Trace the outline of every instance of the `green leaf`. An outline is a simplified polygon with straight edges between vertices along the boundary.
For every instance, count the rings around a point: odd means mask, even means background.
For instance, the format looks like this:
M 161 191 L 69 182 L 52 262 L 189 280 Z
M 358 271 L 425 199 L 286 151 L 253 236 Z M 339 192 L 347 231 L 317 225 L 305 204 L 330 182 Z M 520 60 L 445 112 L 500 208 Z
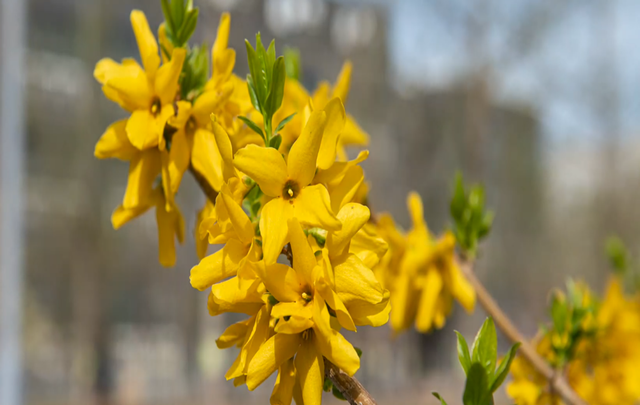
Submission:
M 266 55 L 266 51 L 262 43 L 260 33 L 256 33 L 256 72 L 251 72 L 259 99 L 261 100 L 261 103 L 266 100 L 268 93 L 267 81 L 267 77 Z
M 200 10 L 197 8 L 188 12 L 187 16 L 182 25 L 179 31 L 178 37 L 181 45 L 179 46 L 184 46 L 192 36 L 196 28 L 198 19 L 199 11 Z
M 467 343 L 464 337 L 457 331 L 455 331 L 457 338 L 457 348 L 459 361 L 463 368 L 466 374 L 467 374 L 471 364 L 471 359 Z
M 452 217 L 457 221 L 461 219 L 467 202 L 466 200 L 464 186 L 462 176 L 460 172 L 456 173 L 454 191 L 451 202 L 450 207 Z
M 273 148 L 277 150 L 280 146 L 282 141 L 282 137 L 280 135 L 276 135 L 270 139 L 269 146 L 269 147 Z
M 288 122 L 290 122 L 296 114 L 297 113 L 293 113 L 282 120 L 278 125 L 275 132 L 276 134 L 280 132 Z
M 262 112 L 262 109 L 253 82 L 251 75 L 247 75 L 247 84 L 250 97 L 252 104 L 257 111 Z
M 181 26 L 182 26 L 184 17 L 184 4 L 183 0 L 172 0 L 171 3 L 171 14 L 177 28 Z
M 276 61 L 273 70 L 269 95 L 267 99 L 267 110 L 268 114 L 273 115 L 280 107 L 282 103 L 284 92 L 284 88 L 286 77 L 284 62 L 284 59 L 281 55 Z
M 323 386 L 323 391 L 328 392 L 330 392 L 331 391 L 333 387 L 333 383 L 332 382 L 329 378 L 325 378 Z
M 332 388 L 332 393 L 334 396 L 335 397 L 341 400 L 346 401 L 346 399 L 338 389 L 334 386 Z
M 169 0 L 161 0 L 162 10 L 165 18 L 166 24 L 166 31 L 168 36 L 173 36 L 176 27 L 172 17 L 172 14 L 169 2 Z
M 266 57 L 267 55 L 266 61 L 266 65 L 272 67 L 273 67 L 274 64 L 276 60 L 275 40 L 272 40 L 266 52 Z
M 446 401 L 441 397 L 439 393 L 435 392 L 432 392 L 432 395 L 438 399 L 441 403 L 441 405 L 447 405 Z
M 247 52 L 249 68 L 254 90 L 256 97 L 259 101 L 258 105 L 262 105 L 264 99 L 262 87 L 260 62 L 256 53 L 256 52 L 247 39 L 245 42 Z
M 188 11 L 191 11 L 193 8 L 193 0 L 187 0 L 186 8 L 184 8 Z
M 244 122 L 248 127 L 258 134 L 264 139 L 264 134 L 261 128 L 256 124 L 252 121 L 246 117 L 242 116 L 238 116 L 238 118 Z
M 492 318 L 488 317 L 484 322 L 475 339 L 473 346 L 472 362 L 481 364 L 487 372 L 493 374 L 493 373 L 497 359 L 497 337 L 495 327 Z
M 354 347 L 355 350 L 358 355 L 359 359 L 360 357 L 361 359 L 363 352 L 360 348 L 356 347 Z
M 516 355 L 517 350 L 520 346 L 519 342 L 512 346 L 501 362 L 496 371 L 492 382 L 489 390 L 492 394 L 500 387 L 506 378 L 509 372 L 510 366 L 512 362 Z
M 463 405 L 488 405 L 492 403 L 491 394 L 488 389 L 487 375 L 484 367 L 479 363 L 473 362 L 468 372 L 463 397 Z
M 616 272 L 621 274 L 626 272 L 629 266 L 628 263 L 629 254 L 623 242 L 619 237 L 615 236 L 611 236 L 607 239 L 605 248 L 607 256 L 611 265 Z
M 301 71 L 300 64 L 301 66 L 300 57 L 300 53 L 298 49 L 293 48 L 285 47 L 284 54 L 285 61 L 285 65 L 287 77 L 300 81 L 301 79 Z

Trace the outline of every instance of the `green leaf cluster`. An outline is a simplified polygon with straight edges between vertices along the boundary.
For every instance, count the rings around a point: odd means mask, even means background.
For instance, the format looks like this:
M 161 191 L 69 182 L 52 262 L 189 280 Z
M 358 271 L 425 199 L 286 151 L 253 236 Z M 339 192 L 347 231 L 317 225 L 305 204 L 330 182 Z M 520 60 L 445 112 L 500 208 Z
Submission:
M 285 47 L 284 53 L 285 67 L 287 77 L 295 80 L 300 81 L 302 77 L 301 74 L 301 58 L 299 49 L 289 47 Z
M 484 188 L 479 185 L 472 185 L 468 191 L 466 191 L 461 173 L 458 173 L 456 175 L 454 191 L 450 205 L 450 212 L 454 222 L 454 234 L 464 253 L 470 258 L 475 257 L 479 241 L 489 233 L 493 222 L 494 214 L 490 211 L 485 211 L 485 197 Z
M 204 43 L 203 45 L 194 47 L 188 50 L 187 56 L 183 66 L 183 70 L 180 77 L 180 84 L 181 98 L 185 100 L 193 102 L 201 93 L 208 79 L 209 71 L 209 59 L 207 47 Z
M 457 345 L 458 357 L 467 377 L 463 397 L 463 405 L 493 405 L 493 393 L 499 388 L 506 378 L 510 367 L 520 343 L 514 344 L 499 364 L 497 357 L 497 337 L 495 328 L 492 318 L 487 318 L 477 334 L 470 353 L 466 339 L 457 331 Z M 436 392 L 432 394 L 440 400 L 442 405 L 446 405 L 446 401 Z
M 263 193 L 257 183 L 253 182 L 252 180 L 247 177 L 247 181 L 244 183 L 251 187 L 245 195 L 243 202 L 243 206 L 244 210 L 248 213 L 251 220 L 255 223 L 257 228 L 258 217 L 258 213 L 261 207 L 261 200 Z M 246 183 L 251 182 L 248 184 Z
M 596 333 L 595 325 L 591 326 L 586 322 L 587 318 L 596 316 L 600 304 L 592 297 L 587 299 L 585 290 L 570 279 L 567 284 L 567 295 L 557 292 L 553 294 L 549 310 L 552 322 L 550 326 L 542 328 L 546 334 L 551 334 L 551 346 L 555 355 L 551 365 L 555 367 L 562 367 L 574 357 L 576 348 L 582 339 L 592 336 Z
M 176 47 L 184 47 L 193 34 L 196 28 L 199 13 L 199 9 L 193 7 L 193 0 L 165 0 L 161 0 L 163 13 L 165 18 L 166 26 L 166 35 L 170 42 Z
M 256 45 L 255 50 L 248 40 L 245 40 L 250 72 L 247 76 L 247 84 L 250 97 L 253 107 L 263 115 L 264 125 L 264 131 L 256 124 L 247 117 L 239 117 L 247 126 L 263 138 L 267 147 L 279 148 L 282 140 L 278 133 L 293 116 L 289 116 L 280 122 L 275 131 L 273 131 L 273 116 L 282 104 L 286 77 L 284 56 L 276 57 L 275 40 L 271 41 L 269 47 L 265 49 L 259 32 L 256 36 Z
M 333 396 L 337 398 L 338 399 L 345 401 L 347 400 L 338 389 L 334 386 L 332 382 L 329 378 L 325 377 L 323 388 L 324 392 L 331 392 Z M 354 347 L 355 350 L 359 358 L 361 358 L 363 353 L 361 349 L 357 347 Z
M 605 248 L 606 254 L 614 271 L 617 273 L 622 274 L 626 273 L 629 268 L 630 264 L 630 256 L 626 247 L 623 242 L 619 237 L 615 236 L 610 236 L 606 242 Z

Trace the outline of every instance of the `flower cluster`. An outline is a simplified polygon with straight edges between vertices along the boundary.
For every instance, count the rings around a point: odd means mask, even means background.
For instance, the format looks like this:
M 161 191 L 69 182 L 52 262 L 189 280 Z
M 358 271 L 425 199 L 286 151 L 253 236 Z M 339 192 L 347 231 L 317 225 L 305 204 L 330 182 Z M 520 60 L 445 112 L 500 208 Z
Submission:
M 610 280 L 603 302 L 599 302 L 585 285 L 570 286 L 568 297 L 557 295 L 552 304 L 552 314 L 553 324 L 534 341 L 538 353 L 557 369 L 564 369 L 568 382 L 578 395 L 592 405 L 634 404 L 640 401 L 640 373 L 637 366 L 640 361 L 640 301 L 638 296 L 630 297 L 625 296 L 621 279 L 617 275 Z M 549 382 L 541 375 L 523 357 L 516 357 L 511 368 L 513 380 L 507 387 L 507 392 L 516 403 L 526 405 L 563 404 L 554 392 L 549 390 Z
M 210 198 L 197 216 L 196 239 L 200 263 L 191 269 L 191 285 L 200 291 L 209 290 L 208 308 L 211 316 L 229 312 L 248 315 L 248 319 L 229 326 L 217 341 L 219 348 L 239 347 L 240 352 L 225 376 L 252 391 L 277 370 L 278 375 L 270 403 L 289 404 L 294 396 L 298 404 L 320 404 L 324 385 L 326 360 L 352 376 L 360 366 L 359 352 L 340 334 L 343 328 L 354 332 L 358 326 L 379 326 L 388 322 L 390 309 L 389 293 L 376 278 L 373 271 L 387 251 L 387 243 L 375 233 L 368 206 L 363 205 L 364 173 L 360 163 L 368 157 L 368 151 L 362 151 L 355 160 L 347 161 L 345 146 L 367 144 L 368 137 L 343 108 L 349 89 L 351 65 L 346 63 L 334 87 L 323 82 L 311 97 L 295 77 L 286 77 L 284 59 L 277 56 L 273 42 L 265 49 L 258 34 L 255 48 L 246 42 L 250 72 L 245 81 L 232 74 L 236 52 L 228 47 L 230 16 L 223 14 L 212 51 L 212 73 L 210 78 L 205 49 L 187 47 L 184 33 L 194 29 L 192 2 L 163 0 L 166 23 L 161 24 L 156 41 L 142 12 L 135 11 L 130 14 L 143 65 L 127 58 L 121 64 L 109 59 L 100 60 L 94 72 L 106 96 L 131 113 L 131 117 L 111 125 L 96 146 L 96 157 L 129 160 L 130 170 L 124 200 L 111 217 L 115 229 L 155 206 L 157 216 L 161 265 L 171 266 L 176 262 L 174 239 L 184 240 L 184 221 L 174 199 L 186 170 L 191 172 Z M 214 254 L 206 255 L 209 244 L 222 245 Z M 281 263 L 286 256 L 290 264 Z
M 391 216 L 387 214 L 381 215 L 378 220 L 378 232 L 389 245 L 389 249 L 376 269 L 376 274 L 384 286 L 391 291 L 392 312 L 390 322 L 392 329 L 398 333 L 410 328 L 413 323 L 419 332 L 427 332 L 435 328 L 439 329 L 444 326 L 446 319 L 452 308 L 453 297 L 469 312 L 473 311 L 475 304 L 475 292 L 473 288 L 462 274 L 455 258 L 456 239 L 451 232 L 447 232 L 438 240 L 429 230 L 424 220 L 422 202 L 418 193 L 410 193 L 407 202 L 413 225 L 412 229 L 405 234 L 397 228 Z

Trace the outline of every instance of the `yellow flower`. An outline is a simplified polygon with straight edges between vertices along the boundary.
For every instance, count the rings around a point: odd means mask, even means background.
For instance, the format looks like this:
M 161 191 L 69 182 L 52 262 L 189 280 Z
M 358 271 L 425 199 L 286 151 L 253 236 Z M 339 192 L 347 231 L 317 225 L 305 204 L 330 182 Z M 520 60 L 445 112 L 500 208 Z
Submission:
M 172 54 L 171 61 L 161 66 L 157 42 L 150 29 L 144 13 L 134 10 L 131 14 L 131 21 L 138 45 L 144 69 L 133 59 L 126 59 L 120 64 L 108 58 L 100 60 L 95 68 L 94 75 L 103 86 L 103 91 L 106 97 L 117 103 L 132 114 L 126 124 L 126 133 L 132 145 L 141 150 L 157 147 L 164 150 L 165 142 L 163 135 L 165 125 L 168 119 L 175 113 L 173 105 L 178 89 L 178 81 L 186 54 L 185 49 L 174 49 Z
M 250 363 L 246 379 L 248 390 L 253 390 L 268 378 L 272 373 L 280 368 L 279 385 L 275 394 L 279 396 L 285 394 L 287 398 L 279 398 L 284 403 L 291 403 L 296 376 L 302 392 L 304 403 L 308 405 L 320 404 L 324 379 L 324 363 L 323 356 L 350 375 L 355 374 L 360 364 L 360 360 L 353 346 L 337 331 L 332 327 L 329 308 L 334 311 L 340 324 L 346 323 L 353 328 L 353 322 L 349 313 L 340 299 L 328 285 L 326 267 L 318 265 L 317 260 L 298 221 L 293 217 L 289 222 L 289 233 L 293 254 L 293 268 L 279 264 L 256 267 L 267 289 L 279 303 L 272 308 L 271 315 L 278 320 L 275 326 L 275 334 L 262 345 Z M 295 373 L 291 372 L 291 364 L 285 363 L 294 356 Z M 283 386 L 292 387 L 284 391 Z
M 331 128 L 335 119 L 333 115 L 329 116 L 323 111 L 315 111 L 311 116 L 300 137 L 292 147 L 287 160 L 275 149 L 249 145 L 237 152 L 234 158 L 235 167 L 245 173 L 257 183 L 264 194 L 273 198 L 262 207 L 260 222 L 260 231 L 263 241 L 264 260 L 268 265 L 275 262 L 287 240 L 288 228 L 288 220 L 295 217 L 302 223 L 311 227 L 318 227 L 329 230 L 340 230 L 341 224 L 332 211 L 328 192 L 323 185 L 310 185 L 316 172 L 316 165 L 325 126 Z
M 234 275 L 246 265 L 247 261 L 257 261 L 260 257 L 260 249 L 259 244 L 255 242 L 255 231 L 250 219 L 240 206 L 234 200 L 228 187 L 224 187 L 217 197 L 215 207 L 218 221 L 227 217 L 232 229 L 223 233 L 219 226 L 210 232 L 214 240 L 220 237 L 224 247 L 218 251 L 202 259 L 200 263 L 192 268 L 190 280 L 193 287 L 202 291 L 221 281 Z
M 384 274 L 379 276 L 385 286 L 391 290 L 391 303 L 393 310 L 391 314 L 391 326 L 397 333 L 405 330 L 414 323 L 417 330 L 424 333 L 443 326 L 452 307 L 453 297 L 469 312 L 473 310 L 475 303 L 475 292 L 470 284 L 464 277 L 455 260 L 455 238 L 449 231 L 437 240 L 431 235 L 424 221 L 422 203 L 418 194 L 412 192 L 408 198 L 408 205 L 414 227 L 404 236 L 398 231 L 390 218 L 382 218 L 380 226 L 382 235 L 390 246 L 390 251 L 384 259 L 382 265 Z

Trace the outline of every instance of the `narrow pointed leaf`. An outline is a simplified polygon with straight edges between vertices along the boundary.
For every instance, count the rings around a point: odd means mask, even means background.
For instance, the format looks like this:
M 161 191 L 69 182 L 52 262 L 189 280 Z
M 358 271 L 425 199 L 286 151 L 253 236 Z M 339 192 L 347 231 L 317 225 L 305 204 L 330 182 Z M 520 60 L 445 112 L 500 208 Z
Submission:
M 510 366 L 512 362 L 516 355 L 517 350 L 520 346 L 520 343 L 515 343 L 510 349 L 498 367 L 490 387 L 490 392 L 492 393 L 496 391 L 502 384 L 506 378 L 509 372 Z
M 252 121 L 246 117 L 242 116 L 238 116 L 238 118 L 244 122 L 248 127 L 258 134 L 264 139 L 264 134 L 261 128 L 258 126 Z
M 463 368 L 467 375 L 471 364 L 471 360 L 467 342 L 463 336 L 459 332 L 455 331 L 457 338 L 457 348 L 459 361 Z

